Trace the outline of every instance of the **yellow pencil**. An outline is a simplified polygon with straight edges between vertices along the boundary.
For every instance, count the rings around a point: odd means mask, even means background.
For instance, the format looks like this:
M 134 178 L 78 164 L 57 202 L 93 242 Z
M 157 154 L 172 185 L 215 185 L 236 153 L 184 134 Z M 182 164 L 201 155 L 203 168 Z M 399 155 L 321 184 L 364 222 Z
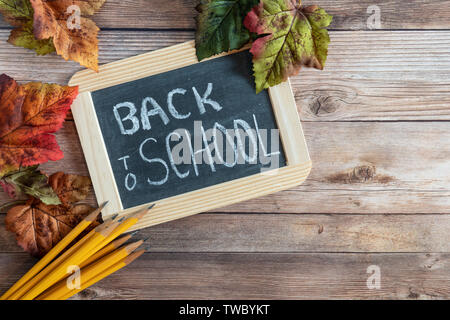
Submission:
M 103 242 L 99 245 L 100 249 L 104 247 L 135 224 L 143 217 L 148 213 L 148 211 L 154 207 L 154 203 L 150 207 L 143 209 L 132 215 L 121 223 Z
M 94 234 L 97 229 L 97 233 L 100 228 L 104 229 L 109 228 L 110 225 L 114 224 L 113 231 L 116 231 L 119 223 L 114 217 L 105 222 L 94 230 L 80 241 L 73 246 L 57 259 L 54 261 L 46 268 L 34 278 L 25 285 L 12 296 L 11 299 L 18 299 L 22 297 L 29 297 L 30 295 L 25 296 L 25 293 L 30 290 L 33 286 L 37 286 L 37 284 L 51 272 L 52 272 L 63 262 L 67 259 L 73 254 L 78 251 L 81 246 Z M 102 240 L 102 244 L 92 249 L 84 251 L 84 255 L 79 259 L 80 263 L 93 255 L 109 242 L 103 241 Z M 60 280 L 64 278 L 65 274 L 61 273 L 58 279 L 54 279 L 55 282 Z M 138 218 L 145 213 L 138 212 Z M 108 239 L 112 239 L 109 236 Z M 122 224 L 126 222 L 124 221 Z
M 80 268 L 82 268 L 101 258 L 120 247 L 122 244 L 129 240 L 132 236 L 132 234 L 130 234 L 121 237 L 113 241 L 94 254 L 92 255 L 87 259 L 81 263 Z
M 80 283 L 82 284 L 88 281 L 92 278 L 106 270 L 126 257 L 141 245 L 145 241 L 141 240 L 123 247 L 116 250 L 90 265 L 82 269 L 80 275 Z M 69 290 L 65 279 L 63 279 L 38 297 L 37 296 L 37 300 L 52 300 L 56 299 L 60 296 L 65 294 Z
M 82 285 L 81 285 L 80 289 L 74 289 L 56 299 L 60 300 L 65 300 L 69 298 L 96 283 L 106 277 L 131 263 L 144 253 L 146 249 L 142 249 L 131 254 L 105 271 L 97 275 Z
M 33 287 L 20 298 L 22 300 L 31 300 L 33 299 L 45 290 L 64 277 L 67 272 L 67 268 L 72 265 L 79 265 L 87 253 L 92 251 L 96 247 L 117 227 L 117 222 L 113 222 L 110 226 L 105 227 L 102 225 L 96 228 L 96 232 L 92 236 L 86 240 L 84 244 L 64 261 L 53 269 L 51 273 L 45 276 Z
M 105 247 L 111 242 L 139 221 L 142 217 L 146 215 L 150 209 L 154 207 L 154 203 L 150 207 L 141 210 L 136 213 L 131 215 L 127 220 L 121 221 L 125 218 L 117 217 L 117 219 L 112 219 L 113 222 L 121 222 L 108 237 L 98 245 L 95 249 L 85 253 L 85 256 L 80 260 L 83 261 L 88 260 L 91 256 L 95 255 L 99 251 L 100 251 Z
M 31 279 L 9 297 L 9 299 L 13 300 L 17 300 L 22 296 L 42 279 L 52 271 L 65 260 L 82 246 L 100 227 L 104 228 L 111 225 L 112 221 L 110 220 L 92 230 L 79 241 L 67 250 L 55 260 L 52 262 L 39 273 Z
M 60 253 L 78 236 L 94 221 L 96 220 L 98 216 L 102 209 L 106 206 L 107 202 L 106 202 L 91 213 L 87 216 L 73 229 L 60 241 L 37 263 L 20 279 L 5 293 L 0 297 L 0 300 L 10 299 L 14 293 L 37 274 L 46 266 Z

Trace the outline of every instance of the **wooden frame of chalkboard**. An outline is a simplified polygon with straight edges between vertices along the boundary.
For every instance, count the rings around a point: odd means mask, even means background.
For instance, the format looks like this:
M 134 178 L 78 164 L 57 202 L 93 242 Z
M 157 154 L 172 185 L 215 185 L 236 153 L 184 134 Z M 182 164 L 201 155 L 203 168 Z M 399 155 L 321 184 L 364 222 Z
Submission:
M 149 204 L 144 204 L 130 208 L 124 209 L 97 117 L 91 93 L 95 91 L 200 63 L 196 58 L 194 41 L 177 45 L 100 66 L 99 74 L 87 69 L 79 72 L 71 78 L 69 85 L 78 85 L 80 93 L 71 108 L 92 181 L 98 203 L 109 201 L 107 208 L 103 211 L 103 219 L 115 213 L 126 215 Z M 157 205 L 133 229 L 137 229 L 169 221 L 232 204 L 238 202 L 280 191 L 301 184 L 307 177 L 311 169 L 311 163 L 290 84 L 289 81 L 268 89 L 273 111 L 280 134 L 287 165 L 276 170 L 276 172 L 264 172 L 225 182 L 155 201 Z M 203 60 L 206 61 L 241 51 L 238 50 Z

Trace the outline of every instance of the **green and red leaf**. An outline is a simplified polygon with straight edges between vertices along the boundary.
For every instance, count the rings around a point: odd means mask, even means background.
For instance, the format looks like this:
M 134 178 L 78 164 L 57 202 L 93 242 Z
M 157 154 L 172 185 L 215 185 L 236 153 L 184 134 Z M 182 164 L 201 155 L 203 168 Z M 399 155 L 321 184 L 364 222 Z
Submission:
M 258 0 L 201 0 L 199 5 L 195 9 L 200 13 L 196 18 L 197 23 L 196 42 L 196 53 L 199 61 L 205 58 L 224 52 L 240 48 L 250 41 L 250 32 L 243 26 L 243 21 L 248 12 L 260 1 Z
M 52 205 L 60 204 L 61 202 L 58 196 L 49 184 L 49 178 L 39 170 L 37 165 L 35 166 L 25 167 L 15 171 L 7 173 L 0 181 L 0 184 L 8 195 L 12 198 L 21 198 L 26 195 L 31 196 L 40 200 L 46 204 L 54 204 Z
M 296 75 L 303 66 L 323 69 L 326 61 L 329 41 L 328 32 L 325 28 L 332 22 L 332 16 L 328 15 L 323 9 L 317 6 L 302 6 L 300 1 L 294 0 L 263 0 L 260 4 L 252 9 L 245 18 L 244 25 L 252 32 L 262 36 L 254 41 L 250 50 L 253 55 L 253 67 L 257 92 L 285 81 L 289 76 Z

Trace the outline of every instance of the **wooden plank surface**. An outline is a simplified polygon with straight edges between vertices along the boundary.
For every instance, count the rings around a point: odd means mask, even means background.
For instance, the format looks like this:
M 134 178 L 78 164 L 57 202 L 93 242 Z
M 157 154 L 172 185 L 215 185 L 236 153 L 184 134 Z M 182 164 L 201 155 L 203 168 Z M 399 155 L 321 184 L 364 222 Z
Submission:
M 223 212 L 330 213 L 385 214 L 450 213 L 450 175 L 446 174 L 450 169 L 450 150 L 447 145 L 450 140 L 450 127 L 447 122 L 304 122 L 303 126 L 313 165 L 312 170 L 307 180 L 299 187 L 260 198 L 239 203 L 219 210 Z M 43 169 L 50 174 L 57 171 L 89 175 L 73 121 L 67 121 L 63 129 L 57 133 L 57 139 L 65 155 L 63 160 L 42 165 Z M 8 200 L 6 193 L 0 193 L 0 203 Z M 94 205 L 93 193 L 88 201 Z
M 206 213 L 146 229 L 138 237 L 149 237 L 150 251 L 133 264 L 76 297 L 80 299 L 249 298 L 301 298 L 450 299 L 450 173 L 450 8 L 448 0 L 423 1 L 353 0 L 318 0 L 311 3 L 321 5 L 335 17 L 331 26 L 329 58 L 324 71 L 304 70 L 291 81 L 313 163 L 313 169 L 306 183 L 297 188 L 223 208 L 217 212 Z M 194 39 L 194 0 L 143 0 L 129 1 L 109 0 L 94 18 L 100 29 L 100 63 L 106 63 Z M 42 81 L 66 84 L 71 76 L 82 68 L 55 55 L 38 57 L 29 51 L 6 44 L 10 28 L 0 17 L 0 70 L 20 81 Z M 4 215 L 0 215 L 0 291 L 4 291 L 35 262 L 16 245 L 12 234 L 4 230 Z M 74 125 L 70 118 L 57 136 L 66 158 L 42 166 L 49 174 L 58 171 L 88 174 Z M 371 264 L 381 268 L 381 290 L 369 290 L 366 285 L 367 269 Z M 373 11 L 380 8 L 381 30 L 370 30 L 367 20 Z M 4 193 L 0 193 L 0 203 L 7 201 Z M 86 201 L 95 204 L 92 192 Z
M 182 299 L 188 297 L 192 299 L 331 299 L 346 298 L 377 299 L 450 299 L 450 254 L 405 253 L 375 254 L 319 253 L 276 253 L 272 254 L 256 253 L 157 253 L 148 252 L 128 267 L 112 275 L 74 298 L 84 299 Z M 25 254 L 0 253 L 0 291 L 3 291 L 15 281 L 10 275 L 17 275 L 19 270 L 25 270 L 31 266 L 32 260 Z M 381 277 L 381 289 L 368 289 L 366 283 L 368 276 L 367 270 L 368 266 L 379 266 Z
M 365 30 L 369 29 L 367 22 L 368 18 L 373 14 L 372 6 L 379 6 L 382 29 L 449 29 L 450 13 L 449 0 L 419 0 L 399 1 L 377 0 L 361 0 L 357 1 L 349 0 L 304 0 L 303 5 L 316 4 L 322 6 L 326 11 L 334 16 L 334 20 L 330 28 L 338 30 Z M 108 0 L 93 19 L 101 29 L 116 29 L 121 28 L 128 29 L 132 28 L 139 29 L 195 29 L 194 17 L 196 13 L 194 9 L 198 0 L 171 0 L 169 6 L 167 0 Z M 0 28 L 9 26 L 4 20 L 0 20 Z
M 232 253 L 257 252 L 261 253 L 268 252 L 300 253 L 315 252 L 377 253 L 392 252 L 428 252 L 439 253 L 450 252 L 450 215 L 331 215 L 263 214 L 227 214 L 209 213 L 189 217 L 140 230 L 135 239 L 147 239 L 150 252 L 225 252 Z M 4 227 L 4 215 L 0 215 L 0 252 L 21 253 L 22 249 L 16 244 L 12 233 L 6 231 Z
M 324 71 L 303 69 L 298 76 L 290 79 L 302 121 L 359 121 L 450 120 L 450 77 L 450 30 L 448 31 L 396 31 L 358 32 L 354 31 L 338 32 L 331 32 L 331 42 L 327 64 Z M 0 30 L 0 70 L 20 81 L 44 81 L 66 84 L 72 75 L 83 68 L 74 62 L 67 62 L 55 54 L 39 57 L 25 49 L 15 47 L 3 42 L 8 38 L 9 30 Z M 105 31 L 100 34 L 100 63 L 106 63 L 191 40 L 195 37 L 192 31 Z M 44 63 L 50 72 L 42 68 Z

